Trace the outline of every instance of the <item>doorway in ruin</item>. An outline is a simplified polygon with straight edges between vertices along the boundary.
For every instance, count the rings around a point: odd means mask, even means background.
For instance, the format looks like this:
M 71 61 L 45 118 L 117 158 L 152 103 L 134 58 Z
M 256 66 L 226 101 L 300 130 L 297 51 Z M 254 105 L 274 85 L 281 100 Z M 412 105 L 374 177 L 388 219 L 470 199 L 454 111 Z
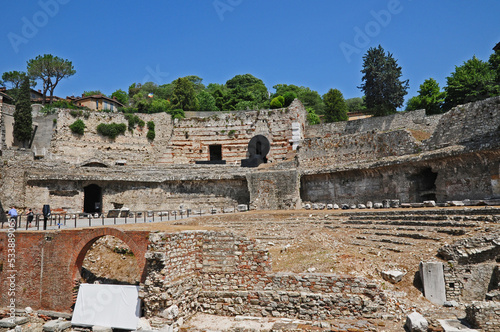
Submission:
M 415 174 L 411 176 L 413 190 L 412 190 L 415 197 L 415 202 L 421 202 L 429 200 L 433 200 L 436 201 L 436 180 L 438 176 L 438 172 L 433 172 L 431 168 L 429 167 L 421 170 Z
M 107 235 L 98 238 L 90 247 L 85 254 L 82 264 L 79 268 L 80 272 L 80 283 L 120 284 L 123 285 L 139 285 L 142 273 L 135 255 L 127 244 L 118 238 L 111 235 Z
M 210 145 L 209 147 L 210 161 L 221 161 L 222 159 L 222 146 L 220 145 Z
M 92 184 L 84 188 L 84 208 L 83 212 L 88 213 L 101 213 L 102 207 L 102 189 L 98 185 Z

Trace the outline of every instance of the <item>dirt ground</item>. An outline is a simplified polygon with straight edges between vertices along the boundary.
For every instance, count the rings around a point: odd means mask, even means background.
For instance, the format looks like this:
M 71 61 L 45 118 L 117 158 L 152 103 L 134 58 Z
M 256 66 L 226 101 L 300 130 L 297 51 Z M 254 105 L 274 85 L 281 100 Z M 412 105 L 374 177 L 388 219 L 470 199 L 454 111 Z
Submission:
M 328 327 L 323 328 L 320 322 L 308 322 L 302 327 L 310 326 L 311 330 L 388 331 L 401 331 L 406 317 L 411 311 L 416 310 L 428 317 L 433 325 L 438 318 L 464 318 L 464 308 L 450 308 L 436 307 L 424 298 L 416 277 L 420 261 L 434 261 L 440 259 L 436 256 L 438 248 L 453 241 L 476 234 L 497 229 L 497 224 L 478 222 L 462 231 L 449 234 L 437 227 L 377 226 L 350 224 L 349 219 L 338 210 L 259 211 L 234 214 L 194 217 L 184 220 L 159 223 L 123 225 L 117 227 L 156 231 L 174 231 L 190 229 L 217 229 L 230 230 L 256 239 L 269 250 L 272 262 L 273 272 L 296 272 L 348 274 L 363 277 L 376 282 L 388 296 L 387 316 L 380 320 L 370 320 L 365 327 L 357 326 L 357 322 L 330 321 Z M 99 277 L 133 283 L 138 282 L 138 272 L 132 269 L 135 260 L 123 243 L 104 238 L 87 253 L 84 266 Z M 228 317 L 212 317 L 200 314 L 185 323 L 185 331 L 208 331 L 237 330 L 244 322 Z M 393 284 L 381 278 L 381 271 L 398 270 L 406 273 L 401 282 Z M 289 325 L 293 331 L 293 322 L 271 321 L 247 322 L 247 325 L 263 325 L 255 330 L 267 330 L 275 324 Z M 220 329 L 221 324 L 231 327 Z

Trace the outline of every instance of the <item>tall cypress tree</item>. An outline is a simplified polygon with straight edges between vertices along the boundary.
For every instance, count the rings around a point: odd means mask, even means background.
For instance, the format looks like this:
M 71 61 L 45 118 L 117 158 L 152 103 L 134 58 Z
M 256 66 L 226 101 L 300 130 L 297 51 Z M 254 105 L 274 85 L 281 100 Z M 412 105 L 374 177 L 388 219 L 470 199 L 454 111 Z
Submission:
M 23 81 L 21 85 L 20 92 L 18 100 L 16 104 L 16 108 L 14 112 L 14 135 L 15 139 L 22 143 L 24 148 L 31 138 L 32 130 L 32 116 L 30 98 L 30 88 L 29 79 L 27 75 Z
M 323 96 L 323 100 L 325 107 L 325 114 L 324 116 L 325 122 L 331 122 L 346 121 L 348 120 L 347 109 L 347 105 L 343 96 L 341 92 L 337 89 L 331 89 Z
M 376 116 L 386 115 L 395 113 L 398 107 L 402 106 L 404 102 L 404 97 L 407 93 L 409 86 L 408 80 L 403 81 L 399 80 L 402 75 L 402 68 L 398 66 L 397 62 L 393 57 L 391 53 L 386 53 L 380 45 L 376 48 L 370 48 L 363 57 L 363 68 L 361 71 L 363 75 L 362 79 L 363 83 L 358 87 L 365 92 L 365 101 L 367 110 Z

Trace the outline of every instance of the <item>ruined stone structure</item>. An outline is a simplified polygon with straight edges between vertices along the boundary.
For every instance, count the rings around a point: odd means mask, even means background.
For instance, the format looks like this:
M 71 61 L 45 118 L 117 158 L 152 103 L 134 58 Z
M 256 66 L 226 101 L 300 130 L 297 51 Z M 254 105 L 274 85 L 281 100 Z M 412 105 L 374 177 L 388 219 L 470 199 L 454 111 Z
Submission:
M 152 142 L 146 138 L 147 129 L 135 126 L 113 140 L 96 133 L 98 123 L 128 123 L 123 114 L 101 112 L 61 110 L 56 114 L 47 116 L 37 115 L 34 119 L 36 130 L 31 149 L 17 149 L 12 137 L 12 107 L 4 104 L 1 109 L 2 140 L 0 200 L 4 206 L 14 204 L 21 207 L 40 207 L 45 204 L 71 212 L 102 212 L 122 205 L 134 210 L 154 210 L 186 208 L 198 209 L 219 208 L 247 204 L 253 209 L 294 209 L 302 207 L 302 202 L 333 203 L 355 203 L 398 198 L 401 202 L 444 201 L 468 199 L 482 200 L 500 197 L 499 167 L 500 97 L 456 107 L 442 115 L 426 116 L 423 110 L 376 118 L 371 118 L 339 123 L 307 126 L 305 109 L 298 100 L 286 109 L 203 114 L 173 122 L 167 114 L 138 114 L 141 121 L 154 121 L 156 136 Z M 241 161 L 249 157 L 249 142 L 257 136 L 266 138 L 270 146 L 266 164 L 256 168 L 240 167 Z M 86 123 L 85 135 L 73 134 L 69 128 L 78 116 Z
M 198 312 L 229 315 L 240 314 L 250 314 L 259 316 L 296 317 L 315 320 L 339 317 L 380 317 L 384 311 L 385 297 L 377 285 L 361 278 L 331 274 L 272 274 L 270 258 L 266 249 L 250 239 L 227 232 L 203 231 L 156 232 L 120 230 L 116 228 L 95 228 L 88 229 L 40 232 L 16 232 L 15 289 L 17 293 L 15 306 L 66 312 L 71 311 L 80 276 L 83 260 L 91 245 L 99 238 L 106 235 L 112 235 L 124 241 L 134 254 L 142 274 L 141 296 L 143 301 L 145 317 L 163 319 L 162 324 L 173 324 Z M 7 266 L 7 261 L 3 260 L 3 267 L 0 271 L 0 307 L 7 307 L 9 300 L 10 271 Z M 0 257 L 4 258 L 7 252 L 8 235 L 3 231 L 0 235 Z M 168 308 L 176 305 L 182 313 L 173 320 L 168 315 Z

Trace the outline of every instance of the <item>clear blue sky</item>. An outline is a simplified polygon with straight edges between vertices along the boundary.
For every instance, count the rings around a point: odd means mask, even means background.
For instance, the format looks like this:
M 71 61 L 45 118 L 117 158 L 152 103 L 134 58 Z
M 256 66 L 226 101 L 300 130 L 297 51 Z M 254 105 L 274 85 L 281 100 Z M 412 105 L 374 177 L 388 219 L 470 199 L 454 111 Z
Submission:
M 133 82 L 153 81 L 158 84 L 168 83 L 179 77 L 193 74 L 203 78 L 203 83 L 224 83 L 235 75 L 249 73 L 263 80 L 270 91 L 274 93 L 273 85 L 280 83 L 306 86 L 323 94 L 331 88 L 337 88 L 348 98 L 360 96 L 362 57 L 368 48 L 381 44 L 384 49 L 392 53 L 402 67 L 403 78 L 411 80 L 408 98 L 417 94 L 418 87 L 426 78 L 433 77 L 443 86 L 454 68 L 474 56 L 487 61 L 494 45 L 500 41 L 500 0 L 469 1 L 459 0 L 388 0 L 378 1 L 220 0 L 106 1 L 51 0 L 31 1 L 3 1 L 0 25 L 0 74 L 6 71 L 26 69 L 26 61 L 41 54 L 49 53 L 72 61 L 76 71 L 75 75 L 60 82 L 55 91 L 57 96 L 78 95 L 85 90 L 98 90 L 110 94 L 117 89 L 127 90 Z

